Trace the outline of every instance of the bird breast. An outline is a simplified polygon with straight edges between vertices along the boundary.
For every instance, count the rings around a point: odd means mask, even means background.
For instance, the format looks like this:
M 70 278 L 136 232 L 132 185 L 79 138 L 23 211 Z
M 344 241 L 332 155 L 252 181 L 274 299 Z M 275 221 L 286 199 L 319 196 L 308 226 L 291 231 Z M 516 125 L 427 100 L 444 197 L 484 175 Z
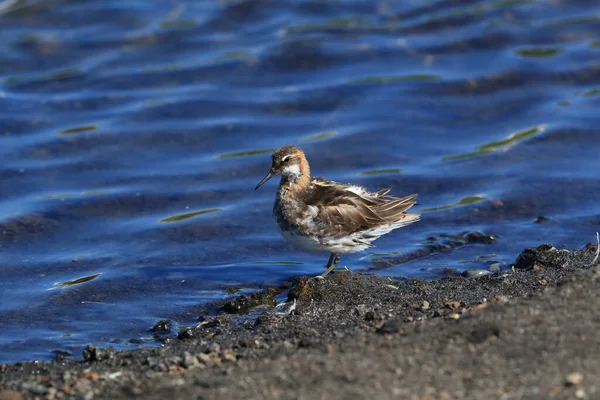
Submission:
M 311 205 L 307 205 L 284 191 L 280 191 L 276 197 L 273 209 L 273 216 L 278 226 L 281 231 L 289 231 L 299 235 L 316 234 L 315 218 L 318 213 L 318 208 Z

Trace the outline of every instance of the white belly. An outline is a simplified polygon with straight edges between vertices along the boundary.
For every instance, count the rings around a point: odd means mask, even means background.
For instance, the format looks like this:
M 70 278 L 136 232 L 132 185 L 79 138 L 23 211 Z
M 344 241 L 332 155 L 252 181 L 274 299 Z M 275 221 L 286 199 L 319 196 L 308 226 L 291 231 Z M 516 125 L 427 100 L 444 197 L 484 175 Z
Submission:
M 302 249 L 309 251 L 328 252 L 332 252 L 327 246 L 323 246 L 318 240 L 309 237 L 298 235 L 288 231 L 284 231 L 280 230 L 281 235 L 289 242 L 295 246 Z
M 324 252 L 340 254 L 344 254 L 358 252 L 364 250 L 369 246 L 366 244 L 358 244 L 350 237 L 319 241 L 319 240 L 285 231 L 280 230 L 281 235 L 289 242 L 293 244 L 294 246 L 307 251 Z

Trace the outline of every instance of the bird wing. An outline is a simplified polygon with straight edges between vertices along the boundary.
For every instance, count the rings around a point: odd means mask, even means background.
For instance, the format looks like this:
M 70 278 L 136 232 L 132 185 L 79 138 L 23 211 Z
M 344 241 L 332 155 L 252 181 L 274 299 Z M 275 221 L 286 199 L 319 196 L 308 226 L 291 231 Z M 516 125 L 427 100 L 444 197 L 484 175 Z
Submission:
M 312 182 L 314 186 L 310 196 L 305 199 L 306 204 L 317 208 L 315 221 L 327 227 L 328 231 L 333 231 L 340 235 L 345 235 L 355 232 L 367 230 L 386 224 L 396 222 L 404 218 L 404 212 L 415 204 L 416 195 L 399 198 L 387 195 L 390 189 L 385 189 L 378 192 L 372 193 L 361 187 L 353 185 L 344 185 L 318 178 L 314 178 Z

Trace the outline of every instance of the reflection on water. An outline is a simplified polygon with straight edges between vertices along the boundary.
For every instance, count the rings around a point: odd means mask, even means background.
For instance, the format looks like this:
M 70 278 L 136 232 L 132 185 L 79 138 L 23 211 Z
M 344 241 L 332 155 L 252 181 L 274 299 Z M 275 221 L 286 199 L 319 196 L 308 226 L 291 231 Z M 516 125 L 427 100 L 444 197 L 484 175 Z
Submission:
M 372 250 L 343 257 L 349 269 L 393 276 L 435 278 L 466 269 L 508 268 L 523 247 L 548 242 L 565 249 L 593 240 L 600 218 L 598 201 L 600 65 L 599 16 L 596 1 L 483 0 L 379 2 L 146 1 L 142 2 L 43 0 L 0 0 L 0 158 L 0 363 L 34 358 L 49 359 L 58 351 L 78 356 L 86 344 L 128 347 L 151 341 L 148 329 L 161 319 L 170 319 L 179 327 L 196 323 L 198 308 L 232 295 L 280 285 L 295 276 L 321 274 L 327 255 L 300 252 L 281 238 L 270 214 L 277 183 L 274 179 L 257 193 L 253 189 L 270 165 L 270 152 L 286 143 L 303 146 L 314 175 L 380 190 L 389 187 L 397 197 L 418 192 L 421 221 L 378 239 Z

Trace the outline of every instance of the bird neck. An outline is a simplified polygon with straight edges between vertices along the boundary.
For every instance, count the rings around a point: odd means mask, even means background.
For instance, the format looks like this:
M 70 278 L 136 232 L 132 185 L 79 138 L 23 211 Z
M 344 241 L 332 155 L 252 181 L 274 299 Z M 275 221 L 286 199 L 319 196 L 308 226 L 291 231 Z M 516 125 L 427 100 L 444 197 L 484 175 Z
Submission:
M 300 163 L 296 164 L 285 173 L 283 173 L 281 177 L 280 186 L 288 190 L 294 190 L 292 191 L 300 190 L 308 186 L 310 179 L 310 169 L 309 165 L 307 161 L 304 157 L 301 157 L 299 162 Z

